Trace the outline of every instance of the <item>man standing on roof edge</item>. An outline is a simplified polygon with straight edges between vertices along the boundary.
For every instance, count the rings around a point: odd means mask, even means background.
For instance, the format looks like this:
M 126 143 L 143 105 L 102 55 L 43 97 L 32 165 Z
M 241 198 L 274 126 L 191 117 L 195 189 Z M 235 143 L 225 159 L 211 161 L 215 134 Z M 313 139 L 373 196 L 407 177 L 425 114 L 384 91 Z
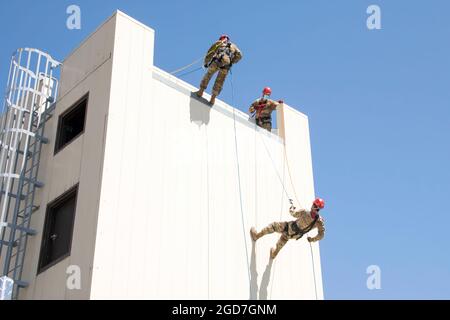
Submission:
M 297 219 L 289 222 L 274 222 L 263 229 L 258 233 L 254 227 L 251 228 L 250 232 L 252 240 L 256 241 L 263 236 L 274 232 L 281 233 L 281 236 L 278 241 L 275 248 L 271 248 L 270 253 L 270 258 L 274 259 L 282 248 L 289 240 L 294 239 L 299 240 L 303 235 L 316 228 L 318 229 L 318 234 L 314 237 L 309 237 L 306 239 L 310 242 L 315 242 L 321 240 L 324 236 L 325 230 L 323 217 L 319 216 L 319 211 L 325 207 L 324 199 L 316 198 L 313 203 L 310 211 L 308 211 L 303 209 L 297 210 L 292 204 L 290 208 L 290 214 Z
M 202 97 L 213 75 L 218 71 L 218 74 L 213 89 L 210 104 L 214 105 L 216 97 L 220 94 L 225 80 L 233 64 L 235 64 L 241 60 L 242 54 L 236 45 L 231 42 L 228 35 L 222 35 L 210 48 L 207 53 L 204 60 L 204 67 L 208 69 L 200 84 L 200 88 L 196 93 L 198 97 Z
M 269 98 L 272 92 L 271 88 L 267 87 L 263 88 L 262 97 L 253 102 L 249 109 L 249 113 L 251 114 L 255 113 L 256 124 L 270 132 L 271 132 L 272 128 L 272 121 L 271 114 L 279 105 L 284 103 L 281 99 L 277 102 Z

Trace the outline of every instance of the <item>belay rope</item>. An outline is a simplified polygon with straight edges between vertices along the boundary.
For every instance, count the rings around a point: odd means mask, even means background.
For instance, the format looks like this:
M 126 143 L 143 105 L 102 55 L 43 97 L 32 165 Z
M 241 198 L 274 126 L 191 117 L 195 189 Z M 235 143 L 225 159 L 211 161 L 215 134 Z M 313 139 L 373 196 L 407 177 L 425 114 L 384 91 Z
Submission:
M 202 57 L 198 59 L 189 64 L 171 72 L 169 73 L 172 75 L 174 75 L 191 67 L 192 66 L 193 66 L 200 62 L 205 58 Z M 178 76 L 182 76 L 199 70 L 203 68 L 201 67 L 199 67 L 194 70 L 184 73 Z
M 234 138 L 235 146 L 236 158 L 237 168 L 238 180 L 239 194 L 240 204 L 241 218 L 243 233 L 245 249 L 246 257 L 247 268 L 249 284 L 249 289 L 251 286 L 251 277 L 248 250 L 246 232 L 244 217 L 242 197 L 241 181 L 240 174 L 239 156 L 238 149 L 237 136 L 236 121 L 235 108 L 233 107 Z M 231 79 L 230 83 L 232 91 L 232 104 L 234 104 L 234 91 L 232 74 L 230 71 Z
M 182 71 L 183 71 L 201 62 L 206 58 L 202 56 L 191 63 L 182 67 L 171 72 L 170 73 L 171 75 L 175 75 Z M 202 66 L 199 67 L 193 70 L 177 75 L 180 77 L 187 75 L 202 69 L 204 67 Z M 210 52 L 209 50 L 206 56 L 208 56 L 211 52 L 212 51 L 217 50 L 217 47 L 214 47 Z M 210 64 L 209 62 L 208 66 L 208 68 Z

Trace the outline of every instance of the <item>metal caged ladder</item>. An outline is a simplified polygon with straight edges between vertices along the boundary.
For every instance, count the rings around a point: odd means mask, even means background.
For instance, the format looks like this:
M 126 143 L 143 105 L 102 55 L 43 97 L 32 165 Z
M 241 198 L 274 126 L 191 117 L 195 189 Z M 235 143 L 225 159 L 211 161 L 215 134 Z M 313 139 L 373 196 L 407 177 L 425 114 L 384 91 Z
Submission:
M 36 231 L 30 228 L 31 214 L 40 208 L 34 204 L 36 189 L 44 186 L 43 182 L 38 180 L 38 173 L 42 144 L 48 143 L 48 139 L 44 137 L 45 123 L 50 118 L 55 107 L 54 101 L 57 95 L 58 83 L 55 74 L 61 64 L 47 54 L 35 49 L 25 48 L 16 51 L 12 56 L 5 99 L 1 116 L 0 139 L 0 258 L 1 276 L 11 279 L 13 284 L 9 298 L 17 299 L 20 288 L 28 287 L 28 283 L 22 279 L 28 236 L 36 235 Z

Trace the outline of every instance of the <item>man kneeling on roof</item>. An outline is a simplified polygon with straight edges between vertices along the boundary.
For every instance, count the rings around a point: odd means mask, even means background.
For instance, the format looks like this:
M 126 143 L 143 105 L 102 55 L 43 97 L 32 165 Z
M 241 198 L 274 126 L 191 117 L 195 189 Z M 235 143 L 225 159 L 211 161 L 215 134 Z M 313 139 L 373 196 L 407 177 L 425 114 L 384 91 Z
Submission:
M 272 119 L 271 115 L 274 110 L 282 104 L 283 104 L 283 99 L 276 102 L 270 98 L 272 91 L 270 87 L 265 87 L 262 93 L 262 97 L 254 101 L 251 105 L 249 109 L 249 114 L 254 114 L 257 125 L 265 129 L 271 133 L 272 127 Z

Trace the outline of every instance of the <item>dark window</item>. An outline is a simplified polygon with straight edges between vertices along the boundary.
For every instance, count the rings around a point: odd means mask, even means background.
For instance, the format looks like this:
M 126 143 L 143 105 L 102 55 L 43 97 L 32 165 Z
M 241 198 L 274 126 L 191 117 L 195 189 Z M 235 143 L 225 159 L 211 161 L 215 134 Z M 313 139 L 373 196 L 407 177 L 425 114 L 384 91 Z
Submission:
M 70 255 L 73 231 L 78 186 L 76 186 L 51 203 L 47 206 L 45 222 L 40 255 L 38 273 L 42 272 L 60 261 Z
M 86 111 L 88 102 L 88 95 L 84 97 L 71 107 L 63 114 L 59 117 L 58 126 L 57 136 L 55 146 L 55 153 L 56 153 L 84 132 Z

